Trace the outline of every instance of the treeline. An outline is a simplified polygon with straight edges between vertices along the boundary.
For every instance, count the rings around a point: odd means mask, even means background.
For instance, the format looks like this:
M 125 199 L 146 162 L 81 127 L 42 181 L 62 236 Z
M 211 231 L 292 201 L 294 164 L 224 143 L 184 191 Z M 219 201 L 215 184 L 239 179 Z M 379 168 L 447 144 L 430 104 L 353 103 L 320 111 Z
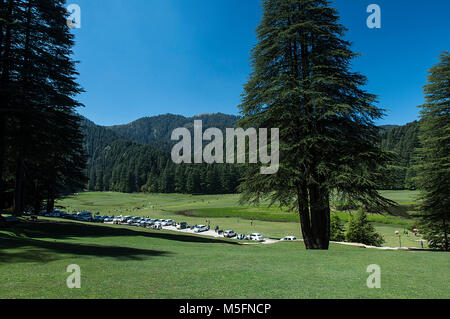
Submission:
M 28 210 L 39 211 L 43 203 L 47 203 L 48 210 L 53 210 L 55 198 L 62 193 L 82 189 L 87 181 L 84 174 L 86 158 L 83 147 L 83 137 L 80 127 L 80 117 L 74 113 L 75 108 L 81 105 L 73 98 L 82 91 L 75 81 L 76 74 L 75 63 L 71 58 L 73 42 L 73 36 L 66 24 L 66 11 L 63 0 L 0 0 L 0 168 L 0 209 L 13 207 L 14 214 L 19 215 Z
M 216 165 L 177 165 L 172 162 L 169 152 L 150 145 L 142 145 L 123 139 L 119 139 L 100 150 L 95 151 L 89 163 L 89 177 L 88 190 L 93 191 L 112 191 L 130 193 L 137 192 L 160 193 L 218 194 L 225 193 L 235 193 L 239 183 L 240 171 L 239 166 L 222 164 Z
M 384 174 L 386 178 L 381 181 L 380 189 L 395 190 L 410 189 L 412 190 L 417 188 L 417 183 L 415 178 L 417 174 L 415 166 L 417 163 L 417 150 L 420 146 L 419 134 L 420 132 L 420 123 L 416 121 L 405 125 L 392 128 L 385 130 L 381 135 L 381 150 L 394 152 L 396 154 L 393 165 L 390 165 Z
M 211 114 L 188 118 L 177 115 L 167 114 L 154 117 L 143 118 L 126 125 L 107 127 L 98 126 L 86 119 L 83 123 L 85 138 L 85 148 L 88 155 L 88 172 L 89 182 L 87 188 L 91 191 L 146 192 L 173 193 L 234 193 L 240 182 L 243 168 L 233 165 L 174 165 L 170 158 L 170 150 L 173 143 L 170 139 L 172 130 L 178 127 L 186 127 L 191 129 L 195 119 L 202 119 L 204 128 L 217 127 L 223 130 L 228 127 L 235 127 L 238 117 L 222 114 Z M 415 149 L 418 145 L 419 123 L 414 122 L 403 126 L 383 126 L 380 130 L 380 138 L 381 148 L 385 151 L 391 151 L 397 154 L 394 163 L 383 174 L 384 178 L 380 182 L 379 189 L 415 189 L 413 164 L 414 160 Z
M 213 127 L 223 131 L 227 128 L 231 128 L 235 126 L 239 117 L 220 113 L 215 113 L 213 114 L 202 114 L 189 118 L 179 115 L 167 114 L 151 117 L 144 117 L 128 124 L 106 127 L 121 137 L 122 137 L 140 144 L 150 144 L 154 145 L 156 143 L 168 146 L 171 142 L 171 135 L 173 130 L 177 128 L 184 127 L 190 130 L 193 135 L 193 126 L 195 120 L 201 120 L 205 129 Z

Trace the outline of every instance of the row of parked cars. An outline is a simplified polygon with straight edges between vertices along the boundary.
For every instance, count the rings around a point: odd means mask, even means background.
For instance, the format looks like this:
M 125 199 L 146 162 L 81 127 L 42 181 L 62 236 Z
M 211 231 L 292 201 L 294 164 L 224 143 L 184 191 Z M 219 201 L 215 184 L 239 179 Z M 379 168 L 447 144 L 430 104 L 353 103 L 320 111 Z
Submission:
M 121 225 L 126 225 L 149 228 L 161 231 L 162 227 L 170 226 L 174 226 L 179 230 L 189 229 L 196 233 L 201 233 L 210 230 L 210 226 L 200 225 L 191 226 L 186 222 L 177 223 L 172 219 L 153 219 L 148 217 L 126 216 L 102 216 L 98 213 L 94 214 L 90 212 L 83 212 L 69 213 L 55 209 L 53 213 L 47 213 L 43 211 L 39 214 L 40 216 L 61 218 L 86 222 L 90 222 L 109 223 Z M 222 234 L 224 238 L 234 238 L 240 240 L 250 240 L 262 242 L 264 238 L 260 233 L 253 233 L 249 235 L 238 234 L 232 230 L 228 230 L 224 231 L 220 230 L 216 230 L 220 236 Z
M 48 213 L 44 211 L 41 212 L 37 215 L 47 217 L 53 217 L 81 221 L 90 222 L 94 221 L 94 218 L 91 212 L 85 212 L 69 213 L 55 209 L 52 213 Z
M 224 237 L 227 238 L 235 238 L 239 240 L 250 240 L 262 242 L 264 241 L 264 236 L 259 233 L 253 233 L 249 235 L 239 234 L 238 234 L 232 230 L 226 230 L 223 234 Z

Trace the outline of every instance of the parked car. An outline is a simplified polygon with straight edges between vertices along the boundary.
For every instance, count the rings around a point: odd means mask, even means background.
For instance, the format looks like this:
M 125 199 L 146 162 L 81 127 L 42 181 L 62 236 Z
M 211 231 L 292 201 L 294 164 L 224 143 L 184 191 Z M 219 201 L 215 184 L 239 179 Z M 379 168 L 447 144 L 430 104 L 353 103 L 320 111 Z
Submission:
M 92 213 L 90 212 L 79 212 L 78 214 L 77 212 L 76 220 L 81 221 L 87 222 L 91 222 L 93 220 Z
M 226 230 L 223 234 L 224 237 L 227 238 L 232 238 L 237 236 L 237 234 L 232 230 Z
M 113 222 L 114 218 L 111 216 L 105 216 L 103 220 L 103 223 L 112 222 Z
M 162 226 L 171 226 L 175 225 L 175 224 L 174 220 L 170 219 L 166 219 L 168 220 L 164 220 L 162 223 Z
M 113 224 L 120 224 L 125 223 L 128 219 L 127 217 L 119 216 L 114 218 L 113 219 Z
M 157 230 L 161 230 L 162 228 L 162 227 L 161 223 L 157 222 L 158 223 L 154 223 L 151 227 L 151 229 Z
M 155 224 L 157 220 L 155 219 L 148 219 L 146 223 L 146 226 L 149 227 L 150 227 Z
M 124 217 L 123 217 L 121 222 L 119 223 L 124 224 L 128 224 L 128 221 L 134 217 L 132 216 L 126 216 Z
M 97 215 L 93 217 L 93 222 L 96 222 L 103 223 L 103 222 L 105 218 L 104 216 Z
M 204 232 L 208 230 L 208 226 L 204 225 L 198 225 L 194 227 L 194 232 L 197 233 Z
M 287 236 L 283 238 L 282 237 L 281 241 L 294 241 L 298 239 L 294 236 Z
M 141 227 L 145 227 L 147 225 L 148 219 L 146 218 L 142 219 L 141 220 L 139 223 L 140 228 Z
M 139 226 L 141 221 L 141 218 L 137 217 L 132 217 L 134 218 L 131 218 L 127 221 L 128 225 L 135 226 Z
M 188 223 L 186 222 L 182 222 L 180 223 L 175 227 L 179 230 L 187 229 L 190 228 Z
M 250 236 L 250 240 L 258 241 L 260 242 L 264 241 L 264 237 L 261 234 L 257 233 L 252 233 Z

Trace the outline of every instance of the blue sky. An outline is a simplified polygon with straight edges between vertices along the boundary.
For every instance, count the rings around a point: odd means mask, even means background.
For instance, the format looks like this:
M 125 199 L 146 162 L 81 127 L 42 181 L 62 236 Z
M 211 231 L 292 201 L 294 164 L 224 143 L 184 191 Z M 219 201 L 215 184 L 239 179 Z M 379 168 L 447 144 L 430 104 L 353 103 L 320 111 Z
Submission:
M 217 113 L 237 114 L 242 92 L 250 70 L 249 61 L 250 51 L 256 41 L 255 30 L 261 18 L 260 0 L 68 0 L 68 4 L 76 2 L 82 9 L 82 28 L 73 31 L 76 36 L 75 59 L 79 61 L 80 83 L 86 91 L 79 98 L 85 105 L 79 112 L 100 125 L 110 125 L 127 123 L 144 116 L 150 116 L 168 113 L 190 116 L 201 113 Z M 354 51 L 362 54 L 354 63 L 354 70 L 368 76 L 367 90 L 379 96 L 380 106 L 388 110 L 387 116 L 377 124 L 404 124 L 418 118 L 418 106 L 424 102 L 422 88 L 426 82 L 427 70 L 437 62 L 440 51 L 450 51 L 450 0 L 335 0 L 333 5 L 339 9 L 342 24 L 349 29 L 346 38 L 352 42 Z M 378 4 L 382 11 L 382 29 L 368 29 L 366 7 L 373 3 Z

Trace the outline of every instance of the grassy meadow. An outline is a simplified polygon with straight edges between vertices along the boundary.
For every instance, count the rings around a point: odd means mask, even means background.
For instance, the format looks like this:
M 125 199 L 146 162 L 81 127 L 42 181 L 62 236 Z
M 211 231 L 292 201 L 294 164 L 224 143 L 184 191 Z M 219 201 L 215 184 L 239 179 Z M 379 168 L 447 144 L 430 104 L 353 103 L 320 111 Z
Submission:
M 195 195 L 173 194 L 130 194 L 106 192 L 88 192 L 66 198 L 56 203 L 69 211 L 79 211 L 88 210 L 94 212 L 98 212 L 102 215 L 118 215 L 149 216 L 153 218 L 170 218 L 178 221 L 187 221 L 190 225 L 205 224 L 208 219 L 213 227 L 217 225 L 222 229 L 232 229 L 239 233 L 261 232 L 265 237 L 280 238 L 291 235 L 301 238 L 301 231 L 299 223 L 299 216 L 294 212 L 277 207 L 259 206 L 239 206 L 239 196 L 234 194 L 228 195 Z M 412 220 L 404 213 L 412 209 L 417 192 L 411 191 L 382 191 L 383 195 L 399 203 L 398 216 L 369 215 L 369 220 L 375 223 L 376 228 L 384 237 L 386 241 L 384 246 L 393 247 L 399 247 L 399 238 L 394 234 L 397 230 L 402 233 L 412 225 Z M 420 247 L 419 238 L 402 236 L 402 246 L 409 247 Z M 348 212 L 335 212 L 345 223 L 350 217 Z
M 39 223 L 26 223 L 0 231 L 0 298 L 199 298 L 449 298 L 450 266 L 448 253 L 426 251 L 386 251 L 331 244 L 330 251 L 307 251 L 302 242 L 288 242 L 265 245 L 166 231 L 156 231 L 134 227 L 88 223 L 43 218 Z M 260 232 L 267 237 L 300 236 L 299 224 L 291 219 L 294 214 L 276 208 L 238 206 L 236 195 L 208 196 L 96 193 L 82 193 L 57 202 L 69 210 L 89 210 L 107 215 L 136 215 L 167 218 L 199 224 L 210 218 L 212 224 L 244 233 Z M 382 274 L 382 289 L 367 289 L 366 282 L 368 276 L 367 267 L 372 264 L 380 265 Z M 68 275 L 66 266 L 77 263 L 81 269 L 81 289 L 67 289 L 66 282 Z M 377 230 L 386 235 L 402 227 L 389 221 L 376 223 Z M 400 201 L 411 201 L 410 194 L 392 193 Z M 393 236 L 387 242 L 395 246 L 398 239 Z M 256 218 L 252 227 L 248 218 Z

